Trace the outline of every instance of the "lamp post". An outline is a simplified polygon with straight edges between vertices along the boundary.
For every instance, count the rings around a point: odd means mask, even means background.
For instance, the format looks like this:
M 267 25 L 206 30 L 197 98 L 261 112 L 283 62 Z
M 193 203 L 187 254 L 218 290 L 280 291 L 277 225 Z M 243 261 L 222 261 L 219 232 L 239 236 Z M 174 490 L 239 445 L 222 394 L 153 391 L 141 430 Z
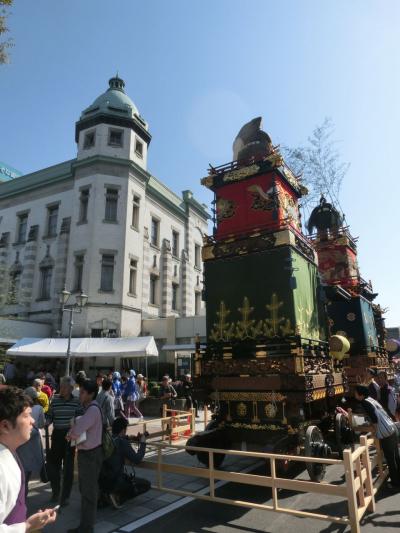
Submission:
M 73 313 L 81 313 L 84 306 L 85 306 L 89 297 L 82 292 L 76 295 L 75 300 L 75 304 L 67 306 L 71 293 L 64 288 L 62 292 L 61 290 L 59 301 L 62 306 L 62 313 L 67 312 L 69 313 L 69 323 L 68 338 L 67 353 L 66 368 L 65 375 L 70 376 L 71 352 L 71 341 L 73 325 Z

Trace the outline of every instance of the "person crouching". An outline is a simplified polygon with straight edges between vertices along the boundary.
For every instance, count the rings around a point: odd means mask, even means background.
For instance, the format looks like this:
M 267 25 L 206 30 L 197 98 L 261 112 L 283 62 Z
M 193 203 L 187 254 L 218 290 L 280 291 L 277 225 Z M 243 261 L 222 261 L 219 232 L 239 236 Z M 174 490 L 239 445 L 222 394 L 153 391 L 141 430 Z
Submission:
M 139 447 L 137 452 L 134 451 L 126 434 L 128 423 L 125 418 L 116 418 L 112 425 L 112 437 L 115 445 L 115 449 L 111 457 L 104 461 L 99 479 L 100 490 L 108 496 L 112 504 L 116 508 L 120 508 L 120 504 L 127 500 L 132 498 L 149 490 L 151 486 L 150 481 L 135 476 L 133 467 L 129 475 L 126 471 L 126 463 L 133 465 L 140 463 L 144 456 L 146 449 L 146 438 L 144 434 L 138 435 L 139 439 Z

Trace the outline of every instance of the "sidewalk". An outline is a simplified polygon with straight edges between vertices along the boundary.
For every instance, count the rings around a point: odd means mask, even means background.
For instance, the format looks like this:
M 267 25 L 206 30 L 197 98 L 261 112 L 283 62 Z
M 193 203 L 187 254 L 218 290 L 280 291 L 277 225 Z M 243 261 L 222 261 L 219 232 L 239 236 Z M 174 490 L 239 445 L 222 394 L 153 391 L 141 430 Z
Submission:
M 145 517 L 156 511 L 165 512 L 172 504 L 172 508 L 178 506 L 177 502 L 186 498 L 153 489 L 125 503 L 120 511 L 110 507 L 98 511 L 95 533 L 128 532 L 133 531 L 146 522 Z M 43 531 L 50 533 L 64 533 L 70 528 L 78 526 L 80 513 L 80 498 L 77 481 L 77 476 L 75 472 L 75 481 L 68 506 L 60 509 L 58 518 L 55 524 L 47 526 Z M 51 494 L 50 484 L 43 485 L 38 481 L 31 481 L 28 500 L 28 514 L 35 512 L 40 508 L 50 507 L 55 505 L 49 502 Z M 167 473 L 163 475 L 164 484 L 170 488 L 182 489 L 196 492 L 208 486 L 208 480 L 187 476 Z M 164 456 L 166 462 L 190 466 L 200 466 L 196 456 L 191 456 L 183 451 L 167 450 Z M 241 471 L 250 467 L 254 463 L 254 459 L 234 457 L 228 457 L 223 465 L 223 470 Z M 156 480 L 156 471 L 140 468 L 140 464 L 135 470 L 138 477 L 147 478 L 153 485 Z M 149 461 L 155 459 L 155 450 L 150 448 L 146 453 L 145 460 Z M 204 424 L 202 419 L 196 419 L 196 431 L 203 430 Z M 140 426 L 130 427 L 129 434 L 136 434 Z M 148 429 L 151 434 L 151 423 Z

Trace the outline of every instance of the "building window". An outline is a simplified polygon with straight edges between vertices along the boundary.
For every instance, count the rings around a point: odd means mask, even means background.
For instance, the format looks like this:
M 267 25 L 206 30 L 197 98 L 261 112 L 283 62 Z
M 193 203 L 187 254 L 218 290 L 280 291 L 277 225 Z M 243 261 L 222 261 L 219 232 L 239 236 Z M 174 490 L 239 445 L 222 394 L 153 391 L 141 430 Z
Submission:
M 39 298 L 42 299 L 50 299 L 51 293 L 51 291 L 52 267 L 42 267 L 41 270 L 40 291 Z
M 75 258 L 75 271 L 74 286 L 74 290 L 78 292 L 83 290 L 82 289 L 83 270 L 84 266 L 84 255 L 76 255 Z
M 105 291 L 113 291 L 113 286 L 114 264 L 114 255 L 108 254 L 102 254 L 101 271 L 101 279 L 100 290 Z
M 179 285 L 175 283 L 172 283 L 172 309 L 174 310 L 178 310 L 178 295 Z
M 200 314 L 201 304 L 201 293 L 196 291 L 195 294 L 195 315 L 199 315 Z
M 11 273 L 9 277 L 9 283 L 7 296 L 6 303 L 9 304 L 17 304 L 18 302 L 21 278 L 21 273 L 20 271 L 16 271 L 12 273 Z
M 194 248 L 195 255 L 194 260 L 195 258 L 195 267 L 197 268 L 201 268 L 201 246 L 197 244 L 195 244 L 195 250 Z
M 151 244 L 154 246 L 159 246 L 159 229 L 160 223 L 158 219 L 152 217 L 151 222 Z
M 85 133 L 84 142 L 83 148 L 85 149 L 88 149 L 94 147 L 95 145 L 95 132 L 93 131 Z
M 174 265 L 174 277 L 178 277 L 178 266 L 176 265 Z
M 129 293 L 133 295 L 136 295 L 137 272 L 137 261 L 132 259 L 130 261 L 130 266 L 129 287 Z
M 48 208 L 47 225 L 47 235 L 48 237 L 52 237 L 56 236 L 57 232 L 58 213 L 59 209 L 58 206 L 53 206 Z
M 132 221 L 132 227 L 136 229 L 139 229 L 139 221 L 140 201 L 140 197 L 135 195 L 134 194 L 133 200 Z
M 91 337 L 94 338 L 98 338 L 102 337 L 103 330 L 99 328 L 92 328 L 91 331 Z
M 123 145 L 123 130 L 111 129 L 109 129 L 108 145 L 112 146 L 117 147 L 122 147 Z
M 79 218 L 79 222 L 84 223 L 88 222 L 87 221 L 88 208 L 89 196 L 89 190 L 88 188 L 86 189 L 82 189 L 80 195 L 80 207 Z
M 179 257 L 179 234 L 178 232 L 173 230 L 172 233 L 172 255 L 175 257 Z
M 26 240 L 27 229 L 28 219 L 28 214 L 23 214 L 18 216 L 18 221 L 17 238 L 16 242 L 19 243 L 24 243 Z
M 143 144 L 140 140 L 136 138 L 135 143 L 135 152 L 138 156 L 142 158 L 143 156 Z
M 157 305 L 158 303 L 157 293 L 158 285 L 158 277 L 154 275 L 150 275 L 150 292 L 149 303 L 153 305 Z
M 157 255 L 153 255 L 153 268 L 157 268 Z
M 108 188 L 106 190 L 105 217 L 105 221 L 110 222 L 117 222 L 118 195 L 118 189 Z

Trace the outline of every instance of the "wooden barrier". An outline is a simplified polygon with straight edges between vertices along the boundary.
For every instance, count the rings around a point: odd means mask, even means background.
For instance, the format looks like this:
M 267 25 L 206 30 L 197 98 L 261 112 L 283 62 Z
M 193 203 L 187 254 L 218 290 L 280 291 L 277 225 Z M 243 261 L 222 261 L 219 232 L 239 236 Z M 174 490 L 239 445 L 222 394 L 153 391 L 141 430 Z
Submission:
M 376 447 L 376 455 L 371 462 L 370 451 L 377 442 L 364 436 L 360 440 L 360 446 L 354 451 L 344 449 L 343 460 L 256 452 L 248 452 L 236 450 L 222 450 L 225 455 L 248 457 L 270 461 L 270 476 L 220 470 L 214 469 L 214 453 L 221 453 L 221 449 L 193 447 L 156 442 L 148 444 L 157 449 L 157 462 L 143 461 L 140 466 L 157 471 L 157 482 L 153 488 L 184 497 L 189 496 L 197 499 L 233 505 L 253 509 L 268 510 L 305 518 L 313 518 L 339 524 L 350 525 L 352 533 L 360 533 L 360 521 L 367 510 L 371 512 L 375 510 L 375 495 L 387 474 L 383 468 L 380 448 Z M 280 507 L 278 489 L 284 489 L 293 491 L 338 496 L 348 501 L 348 516 L 335 516 Z M 282 478 L 277 475 L 276 461 L 287 461 L 317 463 L 344 467 L 345 483 L 340 485 Z M 233 500 L 215 495 L 215 484 L 217 480 L 272 488 L 272 505 L 257 503 L 239 499 Z M 162 450 L 166 448 L 180 450 L 192 450 L 196 452 L 206 452 L 209 456 L 209 468 L 195 467 L 164 463 Z M 163 473 L 170 473 L 198 477 L 208 480 L 209 495 L 182 490 L 165 487 L 163 483 Z M 378 475 L 374 483 L 372 471 L 377 465 Z
M 192 435 L 196 432 L 196 425 L 195 408 L 188 411 L 181 411 L 169 408 L 165 405 L 163 405 L 162 418 L 135 421 L 135 422 L 129 424 L 129 427 L 141 427 L 143 433 L 149 430 L 150 438 L 160 438 L 163 440 L 161 441 L 168 440 L 170 445 L 175 435 L 179 440 L 187 437 L 189 433 Z M 159 424 L 161 429 L 158 431 L 151 431 Z

